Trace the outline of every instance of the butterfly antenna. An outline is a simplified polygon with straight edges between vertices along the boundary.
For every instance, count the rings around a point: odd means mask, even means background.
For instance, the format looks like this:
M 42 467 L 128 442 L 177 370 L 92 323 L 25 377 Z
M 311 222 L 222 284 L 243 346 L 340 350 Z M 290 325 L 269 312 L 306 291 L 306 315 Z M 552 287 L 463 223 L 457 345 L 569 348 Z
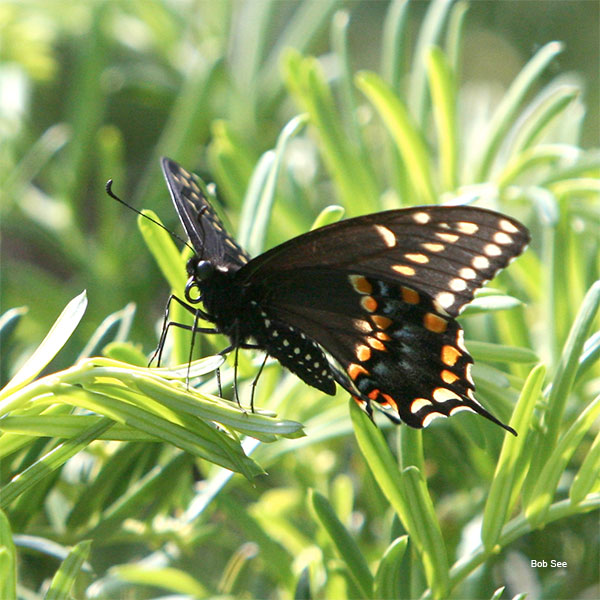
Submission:
M 106 184 L 105 188 L 108 195 L 139 215 L 147 219 L 161 228 L 171 235 L 172 237 L 181 242 L 189 248 L 194 252 L 195 252 L 194 248 L 185 240 L 176 233 L 166 228 L 163 224 L 130 205 L 126 202 L 119 198 L 112 190 L 112 186 L 113 180 L 109 179 Z

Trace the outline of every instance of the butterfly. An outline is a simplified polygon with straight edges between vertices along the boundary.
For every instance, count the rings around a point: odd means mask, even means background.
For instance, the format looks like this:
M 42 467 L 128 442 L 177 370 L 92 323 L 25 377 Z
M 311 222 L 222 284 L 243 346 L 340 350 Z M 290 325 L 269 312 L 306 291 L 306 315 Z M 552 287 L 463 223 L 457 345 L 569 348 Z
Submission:
M 183 304 L 194 316 L 210 321 L 214 328 L 186 327 L 194 332 L 226 334 L 231 344 L 224 352 L 241 348 L 257 348 L 270 355 L 307 384 L 333 396 L 339 383 L 372 418 L 374 406 L 394 422 L 417 428 L 426 427 L 434 418 L 452 416 L 463 409 L 480 414 L 514 434 L 514 430 L 497 419 L 475 399 L 471 369 L 473 361 L 465 346 L 457 315 L 473 298 L 474 292 L 523 251 L 530 240 L 528 230 L 515 219 L 486 209 L 463 206 L 424 206 L 386 211 L 348 219 L 305 233 L 253 258 L 228 234 L 221 220 L 207 200 L 196 177 L 167 157 L 160 162 L 175 208 L 195 253 L 187 264 L 188 279 Z

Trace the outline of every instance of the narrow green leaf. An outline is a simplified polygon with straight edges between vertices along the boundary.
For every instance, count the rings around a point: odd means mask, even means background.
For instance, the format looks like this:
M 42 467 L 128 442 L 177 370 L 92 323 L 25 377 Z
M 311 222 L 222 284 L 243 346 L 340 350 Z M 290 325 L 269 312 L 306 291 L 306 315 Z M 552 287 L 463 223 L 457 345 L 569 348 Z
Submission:
M 247 194 L 244 200 L 238 235 L 239 243 L 252 255 L 257 255 L 263 252 L 268 225 L 274 202 L 278 175 L 282 164 L 286 149 L 291 139 L 303 129 L 308 120 L 308 115 L 301 115 L 295 117 L 288 122 L 280 134 L 274 151 L 265 153 L 259 162 L 251 179 Z
M 546 450 L 553 449 L 561 427 L 565 408 L 577 371 L 577 365 L 590 329 L 600 306 L 600 279 L 591 286 L 583 301 L 570 331 L 561 356 L 548 399 L 548 409 L 546 413 L 546 419 L 547 431 L 544 445 Z
M 421 473 L 414 467 L 409 467 L 401 473 L 380 430 L 370 421 L 368 416 L 351 400 L 350 411 L 356 437 L 361 451 L 373 475 L 382 491 L 392 505 L 409 534 L 419 553 L 422 560 L 428 583 L 435 591 L 436 597 L 443 597 L 448 588 L 448 567 L 445 547 L 437 519 L 432 512 L 433 508 L 424 483 L 412 472 Z M 410 486 L 410 490 L 406 491 L 406 486 Z
M 86 292 L 84 291 L 69 302 L 52 326 L 45 338 L 23 365 L 3 389 L 0 393 L 0 399 L 5 398 L 34 379 L 55 356 L 71 336 L 84 314 L 87 306 Z
M 165 185 L 159 169 L 154 166 L 158 164 L 161 155 L 176 156 L 182 164 L 190 164 L 195 158 L 197 153 L 198 135 L 203 136 L 202 131 L 207 132 L 213 115 L 207 108 L 210 104 L 210 98 L 222 75 L 222 61 L 215 53 L 201 53 L 201 55 L 190 56 L 186 64 L 185 75 L 177 89 L 175 100 L 168 113 L 168 121 L 161 127 L 159 140 L 149 148 L 149 167 L 144 170 L 135 189 L 132 202 L 133 206 L 159 206 L 159 198 L 165 198 Z
M 127 564 L 115 566 L 110 568 L 110 575 L 115 577 L 120 580 L 139 586 L 147 586 L 158 587 L 175 594 L 180 594 L 192 598 L 205 598 L 211 595 L 204 585 L 185 571 L 173 567 L 151 568 L 147 566 L 139 566 L 135 564 Z
M 25 491 L 36 485 L 46 477 L 64 464 L 70 458 L 89 445 L 95 439 L 113 425 L 112 419 L 104 418 L 98 423 L 83 432 L 75 438 L 64 441 L 13 478 L 8 484 L 4 485 L 0 497 L 0 508 L 6 508 Z
M 425 572 L 429 574 L 434 597 L 441 598 L 447 598 L 449 587 L 449 567 L 446 549 L 440 526 L 426 482 L 420 470 L 411 466 L 402 471 L 403 488 L 408 505 L 411 506 L 412 511 L 413 531 L 409 532 L 413 541 L 417 541 L 422 550 L 422 556 Z
M 13 541 L 10 523 L 4 511 L 0 509 L 0 598 L 8 600 L 16 600 L 17 596 L 16 590 L 17 572 L 17 560 L 15 546 Z
M 10 338 L 13 332 L 23 316 L 29 311 L 28 307 L 24 306 L 22 307 L 16 307 L 5 311 L 0 317 L 0 344 L 4 345 Z
M 475 181 L 484 181 L 488 179 L 492 164 L 496 157 L 498 150 L 508 131 L 511 123 L 514 119 L 523 99 L 547 66 L 562 50 L 562 44 L 553 41 L 541 48 L 522 70 L 512 84 L 493 115 L 486 141 L 482 150 L 478 168 L 475 171 Z
M 399 593 L 402 579 L 406 577 L 406 573 L 400 571 L 401 563 L 403 557 L 405 553 L 408 542 L 408 536 L 402 536 L 395 539 L 385 552 L 381 559 L 374 581 L 374 598 L 397 598 Z
M 125 343 L 129 335 L 135 314 L 136 306 L 134 303 L 130 302 L 122 309 L 113 313 L 104 319 L 94 332 L 84 347 L 79 354 L 78 359 L 86 358 L 93 354 L 98 354 L 108 342 L 113 343 Z M 144 356 L 142 364 L 147 364 L 147 360 Z
M 261 468 L 244 454 L 238 442 L 221 431 L 211 426 L 199 418 L 188 418 L 181 414 L 174 414 L 166 407 L 161 407 L 158 402 L 127 389 L 112 385 L 96 384 L 94 389 L 103 391 L 99 393 L 68 388 L 62 389 L 59 398 L 76 406 L 81 406 L 159 438 L 181 449 L 231 470 L 242 473 L 249 479 L 263 472 Z
M 102 351 L 103 356 L 117 361 L 136 366 L 143 367 L 147 366 L 148 362 L 147 355 L 143 354 L 139 347 L 128 342 L 111 342 L 105 345 Z
M 511 498 L 516 495 L 515 487 L 516 483 L 515 478 L 519 472 L 517 465 L 523 452 L 523 448 L 528 438 L 528 433 L 535 405 L 540 396 L 546 370 L 544 365 L 538 365 L 530 372 L 510 422 L 510 426 L 520 433 L 518 437 L 506 435 L 485 506 L 482 527 L 482 540 L 486 549 L 491 552 L 498 542 L 501 532 L 509 513 Z
M 428 4 L 428 8 L 419 32 L 413 56 L 413 61 L 410 73 L 410 87 L 409 91 L 410 105 L 416 120 L 421 128 L 425 128 L 426 124 L 427 106 L 428 101 L 426 72 L 427 54 L 432 46 L 437 45 L 445 22 L 452 4 L 452 0 L 435 0 Z
M 448 60 L 442 50 L 436 47 L 432 47 L 427 56 L 427 62 L 432 101 L 432 106 L 436 124 L 439 149 L 442 191 L 452 191 L 458 186 L 458 138 L 456 108 L 456 86 L 455 79 Z
M 565 144 L 540 144 L 524 150 L 518 154 L 512 154 L 510 159 L 495 179 L 499 192 L 502 193 L 507 187 L 516 183 L 519 177 L 531 170 L 542 167 L 551 168 L 563 161 L 572 161 L 577 159 L 581 152 L 578 148 Z
M 133 491 L 129 486 L 125 492 L 116 493 L 123 488 L 123 481 L 129 478 L 133 487 L 138 487 L 140 474 L 135 473 L 136 466 L 140 464 L 140 458 L 147 451 L 147 447 L 135 444 L 121 444 L 103 463 L 93 478 L 87 482 L 85 488 L 78 496 L 66 520 L 67 529 L 73 531 L 99 519 L 100 522 L 106 518 L 115 502 L 120 502 Z M 171 460 L 167 465 L 161 463 L 160 468 L 166 478 L 169 473 Z M 183 452 L 179 452 L 179 456 L 185 456 Z M 141 477 L 147 477 L 145 473 Z M 120 425 L 116 424 L 113 428 Z
M 88 557 L 91 549 L 92 540 L 84 540 L 77 544 L 62 563 L 52 579 L 50 586 L 45 596 L 45 600 L 69 600 L 73 597 L 71 594 L 71 589 L 84 564 Z
M 501 597 L 505 589 L 505 586 L 503 586 L 499 588 L 492 594 L 491 600 L 500 600 Z
M 549 508 L 560 478 L 564 471 L 568 462 L 586 433 L 600 415 L 600 396 L 597 396 L 586 408 L 559 441 L 546 461 L 544 467 L 537 478 L 533 491 L 525 511 L 525 516 L 533 528 L 539 527 L 546 521 Z
M 386 83 L 375 73 L 363 71 L 357 74 L 356 81 L 357 85 L 374 105 L 395 142 L 398 149 L 406 166 L 407 173 L 417 194 L 416 202 L 435 203 L 437 196 L 434 189 L 431 173 L 429 154 L 422 136 L 404 104 L 390 86 Z
M 518 299 L 502 293 L 498 294 L 490 294 L 477 296 L 465 309 L 461 314 L 461 316 L 471 316 L 477 314 L 511 309 L 520 306 L 524 303 Z
M 587 454 L 576 475 L 569 491 L 570 503 L 577 504 L 584 500 L 588 494 L 599 491 L 600 482 L 598 476 L 600 472 L 600 431 L 596 436 Z
M 23 417 L 13 416 L 8 416 L 0 420 L 0 431 L 10 433 L 29 436 L 59 438 L 71 438 L 81 434 L 82 432 L 98 423 L 103 417 L 90 415 L 66 415 L 62 416 L 44 415 L 37 417 L 28 415 Z M 126 441 L 144 441 L 151 442 L 160 441 L 156 437 L 137 431 L 125 426 L 116 424 L 97 438 L 100 439 Z
M 355 541 L 337 517 L 329 501 L 319 492 L 312 490 L 310 494 L 310 500 L 317 516 L 347 567 L 349 573 L 362 593 L 362 598 L 371 598 L 373 587 L 373 577 L 366 560 Z
M 311 230 L 326 226 L 326 225 L 337 222 L 343 218 L 345 211 L 344 207 L 337 205 L 330 205 L 323 209 L 319 214 L 311 227 Z
M 409 2 L 406 0 L 393 0 L 390 4 L 385 18 L 381 54 L 381 72 L 383 77 L 394 89 L 398 89 L 400 84 L 404 77 L 406 68 L 405 62 L 407 43 L 407 37 L 406 33 Z
M 107 539 L 112 533 L 123 529 L 123 521 L 128 518 L 135 518 L 142 509 L 148 507 L 148 499 L 159 497 L 163 490 L 180 477 L 182 469 L 190 469 L 190 459 L 184 452 L 175 452 L 167 462 L 153 467 L 142 475 L 132 480 L 124 491 L 113 478 L 115 476 L 114 471 L 101 479 L 106 484 L 113 484 L 112 490 L 120 490 L 117 496 L 107 495 L 104 490 L 100 490 L 101 499 L 94 499 L 95 506 L 100 509 L 97 518 L 93 520 L 94 526 L 85 533 L 92 539 Z M 69 519 L 70 524 L 81 522 L 85 516 L 85 508 L 78 503 L 73 512 L 73 520 Z M 129 469 L 121 473 L 120 477 L 130 477 L 132 469 L 136 470 L 134 464 L 129 463 Z M 92 486 L 98 490 L 98 485 Z
M 522 363 L 532 363 L 539 362 L 539 358 L 535 352 L 528 348 L 515 347 L 473 340 L 467 340 L 466 343 L 470 353 L 476 361 L 493 362 Z
M 341 73 L 338 78 L 340 93 L 341 115 L 345 122 L 346 129 L 352 142 L 357 145 L 359 155 L 367 159 L 368 154 L 363 142 L 357 114 L 357 108 L 356 91 L 354 86 L 350 54 L 348 46 L 348 32 L 351 18 L 348 10 L 337 10 L 333 17 L 330 30 L 331 45 L 340 66 Z
M 567 198 L 574 195 L 579 197 L 586 196 L 593 200 L 597 199 L 600 192 L 600 182 L 597 178 L 589 177 L 580 177 L 578 178 L 561 180 L 554 183 L 550 186 L 551 191 L 559 198 Z
M 371 212 L 377 208 L 378 187 L 369 164 L 363 161 L 356 145 L 349 142 L 331 91 L 326 82 L 325 76 L 317 60 L 312 57 L 305 58 L 290 50 L 286 53 L 284 65 L 287 84 L 296 100 L 309 115 L 310 121 L 319 137 L 322 156 L 335 182 L 345 206 L 349 209 L 362 213 Z
M 138 215 L 138 226 L 146 244 L 158 266 L 171 289 L 182 295 L 186 282 L 187 278 L 185 270 L 181 268 L 183 264 L 181 254 L 174 242 L 172 237 L 168 231 L 157 225 L 148 219 L 156 221 L 162 225 L 160 218 L 152 210 L 142 210 L 144 216 Z
M 257 160 L 253 148 L 248 147 L 241 136 L 237 134 L 233 125 L 226 121 L 218 119 L 210 123 L 211 140 L 207 150 L 209 164 L 221 195 L 229 199 L 233 207 L 241 207 Z
M 286 547 L 269 535 L 250 511 L 243 510 L 240 503 L 233 497 L 223 494 L 219 498 L 219 505 L 235 523 L 237 527 L 243 531 L 247 539 L 254 541 L 258 546 L 264 561 L 264 566 L 274 579 L 291 586 L 295 583 L 295 579 L 292 569 L 293 557 Z
M 527 118 L 522 120 L 517 131 L 511 150 L 511 155 L 518 155 L 525 149 L 533 145 L 536 139 L 538 139 L 547 126 L 570 105 L 580 95 L 580 91 L 578 87 L 571 85 L 559 85 L 543 92 L 528 111 Z
M 464 37 L 464 27 L 465 17 L 469 7 L 469 2 L 459 0 L 451 8 L 446 37 L 445 46 L 446 53 L 450 67 L 458 81 L 460 75 L 459 70 L 461 62 L 461 48 Z
M 329 24 L 331 14 L 339 5 L 338 0 L 308 0 L 298 4 L 292 16 L 287 21 L 287 25 L 279 32 L 262 69 L 262 85 L 274 95 L 281 91 L 281 57 L 290 47 L 302 52 L 306 51 L 310 44 L 314 42 L 314 38 Z

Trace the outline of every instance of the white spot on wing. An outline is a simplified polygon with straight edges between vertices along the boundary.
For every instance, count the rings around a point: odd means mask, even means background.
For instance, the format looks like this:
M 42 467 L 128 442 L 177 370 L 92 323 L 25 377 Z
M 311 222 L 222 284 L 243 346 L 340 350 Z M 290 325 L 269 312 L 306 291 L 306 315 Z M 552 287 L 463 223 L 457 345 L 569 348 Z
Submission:
M 424 398 L 417 398 L 411 402 L 410 409 L 411 413 L 415 414 L 425 407 L 432 406 L 432 402 Z
M 455 295 L 449 292 L 442 292 L 437 295 L 435 299 L 440 305 L 444 309 L 448 308 L 454 304 L 455 300 Z
M 452 416 L 460 412 L 464 411 L 475 412 L 473 409 L 468 406 L 464 405 L 460 405 L 450 410 L 449 415 Z
M 496 256 L 500 256 L 502 253 L 502 251 L 498 245 L 492 243 L 488 243 L 484 248 L 484 253 L 488 256 L 494 257 Z
M 514 243 L 513 242 L 513 240 L 510 236 L 503 232 L 498 232 L 494 234 L 493 239 L 497 244 L 505 245 Z
M 476 271 L 473 269 L 469 267 L 465 267 L 461 269 L 460 268 L 459 274 L 461 278 L 468 280 L 475 279 L 477 275 Z
M 488 268 L 489 268 L 490 264 L 489 260 L 487 257 L 483 256 L 475 256 L 472 260 L 472 265 L 475 269 L 480 270 L 484 270 Z
M 463 279 L 459 278 L 455 278 L 450 281 L 449 287 L 453 290 L 453 291 L 458 292 L 465 290 L 467 287 L 466 281 Z
M 476 233 L 479 229 L 478 225 L 472 222 L 456 222 L 456 226 L 459 231 L 468 235 L 472 235 Z
M 454 243 L 459 240 L 459 235 L 450 233 L 436 232 L 436 236 L 440 239 L 446 242 L 450 243 Z
M 388 248 L 391 248 L 395 246 L 397 241 L 394 233 L 388 228 L 382 225 L 375 225 L 374 227 Z
M 461 401 L 461 398 L 456 393 L 449 389 L 440 387 L 434 390 L 433 395 L 434 400 L 441 403 L 452 400 L 457 401 Z
M 447 417 L 443 413 L 433 412 L 429 414 L 424 418 L 422 423 L 423 427 L 427 427 L 431 422 L 437 418 L 443 417 Z
M 418 212 L 413 215 L 413 218 L 416 223 L 423 224 L 428 224 L 431 219 L 430 215 L 425 212 Z
M 500 228 L 509 233 L 516 233 L 520 230 L 516 227 L 509 221 L 505 219 L 501 219 L 499 223 Z

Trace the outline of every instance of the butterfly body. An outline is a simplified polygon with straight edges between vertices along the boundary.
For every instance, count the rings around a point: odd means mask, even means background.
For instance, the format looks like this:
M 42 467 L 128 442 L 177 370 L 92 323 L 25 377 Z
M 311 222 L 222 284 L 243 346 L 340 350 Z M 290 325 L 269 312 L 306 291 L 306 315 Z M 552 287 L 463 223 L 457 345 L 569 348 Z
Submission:
M 470 370 L 473 362 L 464 344 L 462 330 L 455 318 L 473 296 L 474 292 L 523 250 L 530 238 L 526 229 L 517 221 L 493 211 L 471 207 L 428 206 L 387 211 L 346 220 L 306 233 L 251 259 L 228 233 L 201 191 L 195 177 L 166 157 L 161 163 L 174 204 L 197 255 L 188 262 L 189 279 L 185 297 L 191 308 L 213 323 L 217 331 L 228 336 L 233 348 L 249 346 L 263 350 L 307 383 L 331 395 L 339 383 L 369 414 L 374 405 L 395 422 L 421 428 L 439 416 L 450 416 L 464 409 L 476 412 L 511 431 L 477 402 Z

